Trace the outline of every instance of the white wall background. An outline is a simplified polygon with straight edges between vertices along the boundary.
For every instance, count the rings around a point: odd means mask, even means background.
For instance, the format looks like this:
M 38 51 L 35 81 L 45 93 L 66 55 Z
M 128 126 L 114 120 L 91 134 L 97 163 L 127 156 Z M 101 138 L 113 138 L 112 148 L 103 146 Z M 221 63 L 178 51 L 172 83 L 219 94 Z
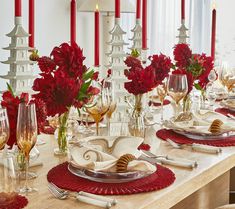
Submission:
M 36 0 L 36 29 L 35 44 L 41 55 L 49 55 L 53 47 L 59 45 L 63 42 L 69 41 L 70 23 L 70 0 Z M 180 0 L 149 0 L 149 31 L 150 53 L 156 53 L 163 52 L 170 56 L 175 40 L 175 36 L 178 32 L 176 30 L 179 26 Z M 218 59 L 227 61 L 231 66 L 235 67 L 235 30 L 234 23 L 235 15 L 234 11 L 235 5 L 235 0 L 217 0 L 217 45 Z M 200 4 L 208 8 L 211 0 L 188 0 L 191 6 L 187 6 L 188 25 L 191 29 L 190 34 L 193 39 L 190 43 L 194 50 L 198 52 L 204 51 L 209 53 L 210 39 L 210 34 L 201 33 L 202 30 L 206 29 L 210 32 L 210 14 L 204 11 Z M 78 13 L 77 20 L 77 43 L 84 49 L 84 53 L 87 58 L 85 63 L 90 67 L 93 63 L 93 14 L 89 13 Z M 14 0 L 0 0 L 0 48 L 4 47 L 8 45 L 10 40 L 4 35 L 12 30 L 14 22 Z M 126 40 L 131 37 L 130 29 L 134 26 L 135 15 L 130 15 L 127 19 L 127 14 L 122 14 L 123 19 L 122 23 L 124 30 L 128 31 Z M 28 25 L 28 0 L 22 0 L 23 4 L 23 21 L 24 27 L 27 31 Z M 0 60 L 2 61 L 7 59 L 9 52 L 0 49 Z M 9 67 L 0 63 L 0 74 L 6 74 Z M 6 89 L 5 81 L 0 78 L 0 90 Z M 168 7 L 172 9 L 169 11 L 162 11 Z M 158 13 L 152 11 L 160 11 Z

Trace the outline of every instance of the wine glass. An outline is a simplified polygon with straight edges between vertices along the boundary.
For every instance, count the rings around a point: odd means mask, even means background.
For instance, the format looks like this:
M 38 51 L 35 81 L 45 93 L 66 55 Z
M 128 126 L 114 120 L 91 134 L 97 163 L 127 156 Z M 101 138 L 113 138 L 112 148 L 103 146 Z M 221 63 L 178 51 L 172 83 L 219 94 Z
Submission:
M 110 99 L 108 98 L 106 94 L 102 93 L 102 90 L 101 93 L 93 97 L 90 103 L 84 108 L 86 108 L 86 112 L 94 119 L 96 126 L 96 134 L 98 137 L 99 133 L 99 123 L 103 118 L 108 111 L 110 106 Z
M 20 193 L 25 193 L 27 194 L 31 192 L 35 191 L 35 189 L 29 187 L 28 184 L 28 175 L 29 161 L 30 157 L 29 153 L 36 143 L 37 137 L 37 122 L 36 117 L 35 104 L 31 104 L 21 103 L 19 106 L 18 112 L 17 127 L 16 134 L 17 132 L 17 143 L 20 149 L 23 153 L 25 157 L 26 163 L 26 175 L 25 173 L 26 178 L 25 185 L 24 187 L 20 189 Z
M 7 112 L 5 108 L 0 108 L 0 150 L 2 150 L 7 142 L 8 141 L 10 132 L 9 125 L 8 117 Z
M 235 86 L 235 79 L 233 71 L 228 67 L 227 63 L 222 63 L 224 64 L 221 64 L 219 75 L 219 79 L 221 83 L 226 89 L 228 93 L 232 91 Z
M 167 94 L 167 90 L 166 85 L 165 83 L 162 84 L 157 86 L 157 91 L 161 105 L 161 122 L 163 122 L 163 107 L 165 98 Z
M 102 88 L 102 94 L 104 98 L 107 98 L 107 102 L 110 103 L 109 108 L 106 115 L 107 122 L 108 134 L 110 137 L 110 120 L 114 111 L 116 110 L 116 101 L 114 95 L 114 91 L 115 85 L 113 80 L 109 78 L 108 78 L 104 80 Z
M 175 102 L 176 104 L 175 117 L 176 119 L 179 113 L 179 102 L 187 95 L 188 89 L 187 76 L 182 74 L 173 74 L 169 76 L 167 83 L 167 90 L 168 94 Z

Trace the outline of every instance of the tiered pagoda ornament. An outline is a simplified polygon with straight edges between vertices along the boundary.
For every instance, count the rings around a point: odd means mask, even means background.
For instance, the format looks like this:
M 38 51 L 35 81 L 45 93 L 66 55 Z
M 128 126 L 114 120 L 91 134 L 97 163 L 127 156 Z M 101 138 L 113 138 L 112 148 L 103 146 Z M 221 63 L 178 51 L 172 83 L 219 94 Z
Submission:
M 141 54 L 142 48 L 142 28 L 140 23 L 140 19 L 136 19 L 136 24 L 134 28 L 135 29 L 130 30 L 133 32 L 133 37 L 129 40 L 133 41 L 133 44 L 131 48 L 129 49 L 133 50 L 137 50 L 139 53 L 140 54 Z
M 0 76 L 1 78 L 9 80 L 9 84 L 10 84 L 15 94 L 19 94 L 22 92 L 32 93 L 32 85 L 34 80 L 36 76 L 33 75 L 33 66 L 34 62 L 29 60 L 29 50 L 33 50 L 33 48 L 29 47 L 28 44 L 28 37 L 30 36 L 24 29 L 22 25 L 22 17 L 20 16 L 16 16 L 15 19 L 15 26 L 14 28 L 7 36 L 11 38 L 11 42 L 8 47 L 2 49 L 11 51 L 10 52 L 10 56 L 7 61 L 3 61 L 2 63 L 5 64 L 9 64 L 10 68 L 10 70 L 7 75 L 2 75 Z
M 114 119 L 119 121 L 123 116 L 127 107 L 127 105 L 125 101 L 125 97 L 126 95 L 127 97 L 128 93 L 124 88 L 124 84 L 127 80 L 124 74 L 124 70 L 126 67 L 124 63 L 124 59 L 127 55 L 124 51 L 124 45 L 128 45 L 129 44 L 125 43 L 123 37 L 126 33 L 127 32 L 124 32 L 120 26 L 120 18 L 116 18 L 114 27 L 111 32 L 110 30 L 111 37 L 112 37 L 110 42 L 107 43 L 111 46 L 111 51 L 107 54 L 110 58 L 110 63 L 107 67 L 111 69 L 112 69 L 112 79 L 115 83 L 115 87 L 114 92 L 115 96 L 117 99 L 117 109 L 114 114 Z
M 181 26 L 178 30 L 179 32 L 179 36 L 176 37 L 179 38 L 178 44 L 179 43 L 187 43 L 187 38 L 189 38 L 189 36 L 187 36 L 187 32 L 188 30 L 185 25 L 185 21 L 183 18 L 181 21 Z

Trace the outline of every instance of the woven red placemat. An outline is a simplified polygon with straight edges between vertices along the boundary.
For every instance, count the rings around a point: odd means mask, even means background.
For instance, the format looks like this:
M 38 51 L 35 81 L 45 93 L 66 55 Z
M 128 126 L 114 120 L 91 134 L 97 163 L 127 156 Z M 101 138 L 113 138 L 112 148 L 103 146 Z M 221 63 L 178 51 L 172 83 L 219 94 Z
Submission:
M 235 136 L 232 136 L 221 139 L 214 139 L 210 138 L 209 140 L 197 140 L 189 138 L 180 134 L 173 132 L 175 131 L 164 129 L 162 129 L 156 132 L 157 137 L 161 138 L 163 140 L 170 139 L 175 142 L 181 144 L 190 144 L 195 143 L 209 145 L 213 146 L 222 147 L 235 146 Z
M 228 115 L 226 114 L 230 114 L 234 116 L 235 118 L 235 111 L 230 110 L 226 108 L 217 108 L 215 111 L 226 116 Z
M 158 102 L 149 101 L 149 105 L 152 105 L 156 107 L 160 107 L 162 105 L 160 104 L 162 103 Z M 169 100 L 164 100 L 163 105 L 167 105 L 171 103 Z
M 148 192 L 162 189 L 172 184 L 175 180 L 175 176 L 173 172 L 169 169 L 163 166 L 157 165 L 157 171 L 149 176 L 133 181 L 125 183 L 103 183 L 91 181 L 83 178 L 78 177 L 72 174 L 68 170 L 68 163 L 63 163 L 51 169 L 48 173 L 47 178 L 48 182 L 52 182 L 59 187 L 67 190 L 79 192 L 79 191 L 83 191 L 95 194 L 106 195 L 123 195 L 139 193 Z
M 16 193 L 0 193 L 0 209 L 21 209 L 25 207 L 28 203 L 28 200 L 26 199 L 27 198 Z

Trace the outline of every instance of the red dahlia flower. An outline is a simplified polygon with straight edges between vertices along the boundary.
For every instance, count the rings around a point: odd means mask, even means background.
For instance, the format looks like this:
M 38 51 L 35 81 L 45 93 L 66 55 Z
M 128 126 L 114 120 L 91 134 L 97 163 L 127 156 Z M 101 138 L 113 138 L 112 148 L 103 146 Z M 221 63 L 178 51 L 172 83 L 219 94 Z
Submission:
M 174 49 L 174 58 L 176 62 L 176 66 L 182 68 L 187 68 L 190 64 L 190 60 L 192 57 L 192 52 L 188 45 L 183 43 L 181 44 L 177 44 Z

